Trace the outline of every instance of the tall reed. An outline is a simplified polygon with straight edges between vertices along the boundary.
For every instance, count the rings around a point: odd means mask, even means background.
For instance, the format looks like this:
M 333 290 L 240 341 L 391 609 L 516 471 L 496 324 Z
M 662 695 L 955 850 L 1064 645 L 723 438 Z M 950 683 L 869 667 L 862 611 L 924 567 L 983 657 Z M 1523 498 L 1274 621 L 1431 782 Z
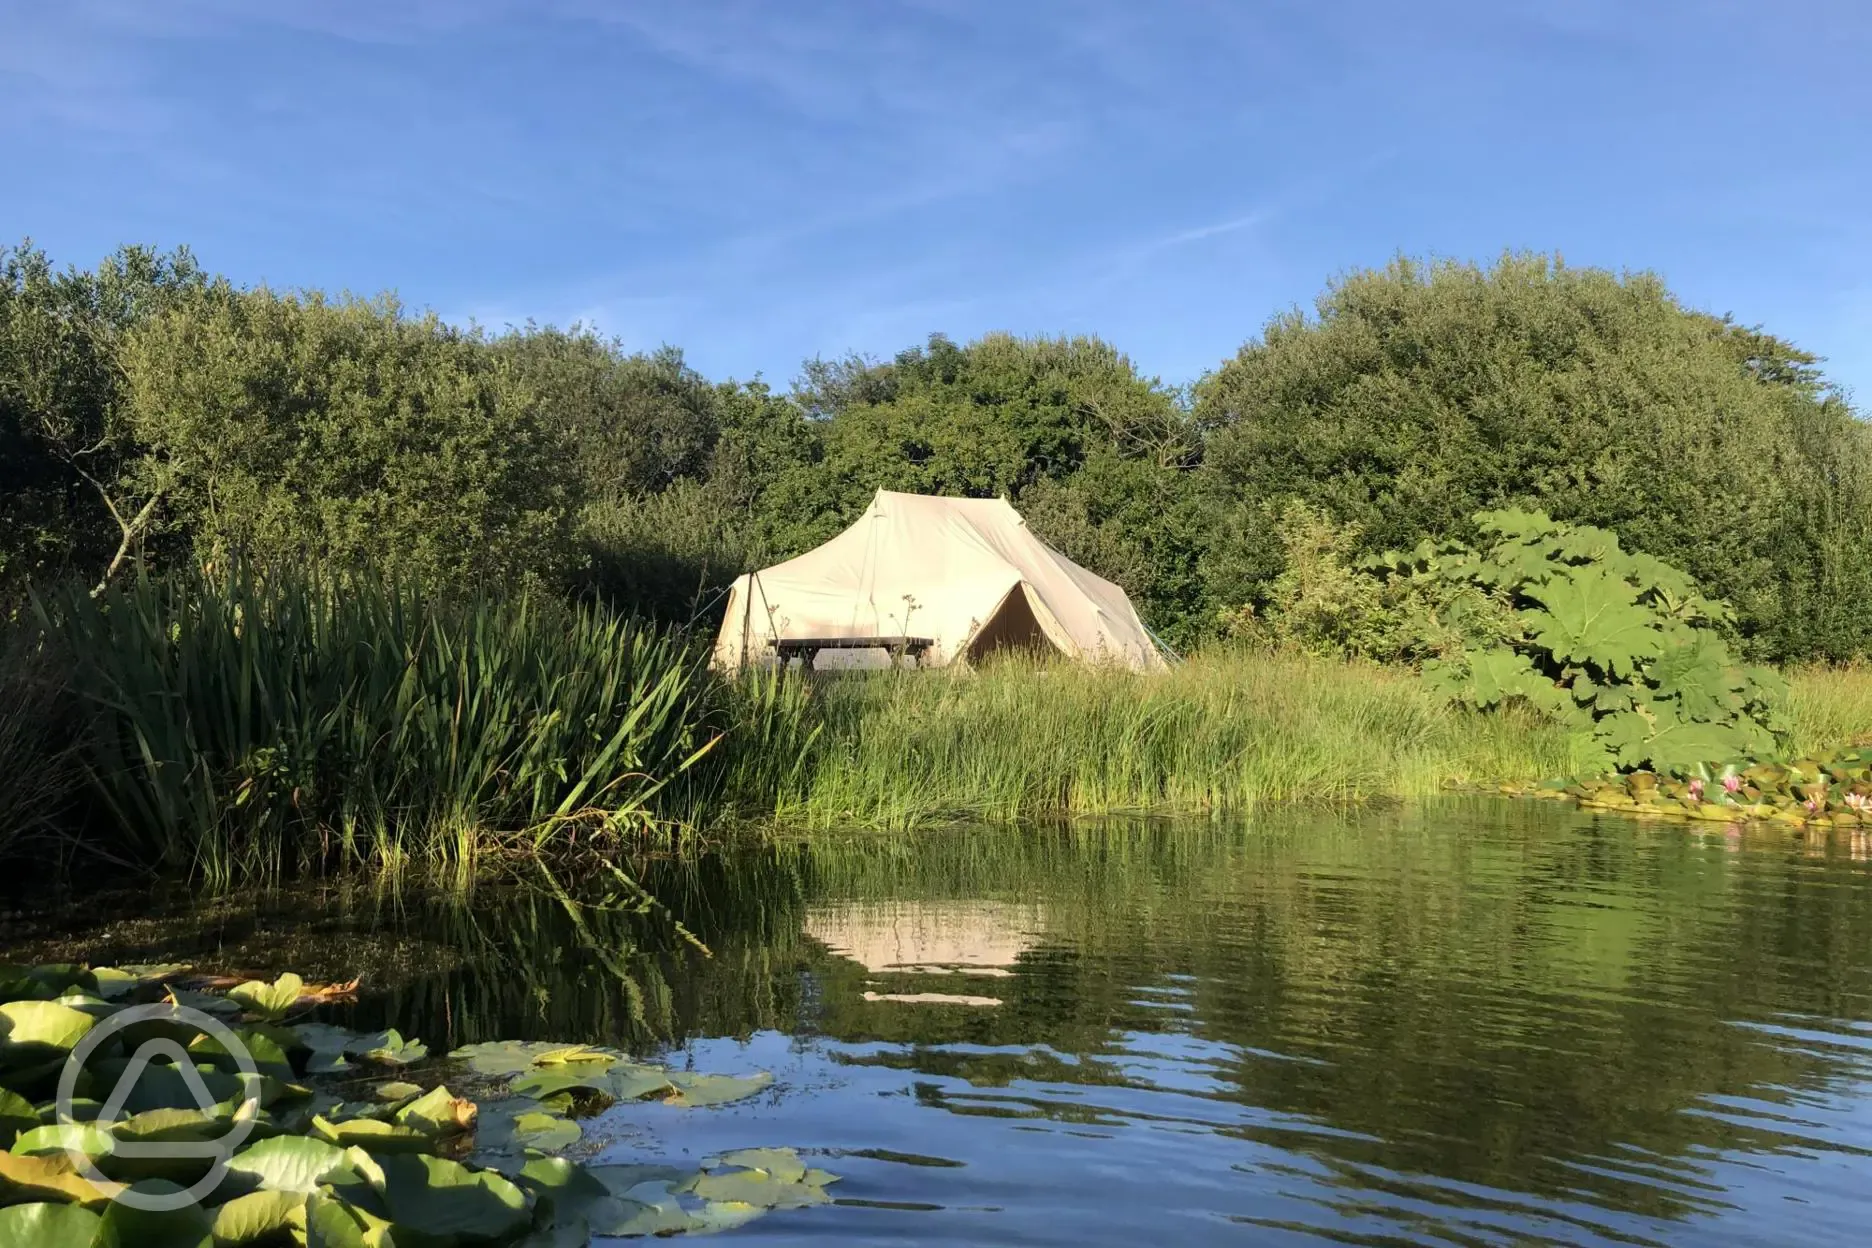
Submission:
M 65 665 L 55 653 L 48 653 L 48 639 L 33 630 L 0 620 L 0 858 L 26 855 L 31 847 L 59 840 L 74 806 L 81 783 L 75 740 L 76 725 L 63 679 Z
M 219 575 L 134 580 L 92 602 L 77 588 L 38 607 L 43 624 L 75 658 L 71 685 L 94 717 L 82 747 L 86 769 L 126 858 L 224 880 L 342 860 L 468 862 L 492 836 L 525 836 L 536 851 L 582 834 L 650 819 L 669 782 L 710 745 L 717 730 L 714 686 L 693 651 L 676 640 L 602 613 L 484 594 L 440 602 L 372 577 L 332 580 L 282 571 L 263 576 L 237 567 Z
M 943 818 L 1012 819 L 1049 813 L 1235 809 L 1274 799 L 1348 800 L 1429 795 L 1453 783 L 1524 781 L 1568 774 L 1576 768 L 1575 745 L 1565 731 L 1528 714 L 1472 715 L 1450 708 L 1409 671 L 1244 650 L 1220 650 L 1197 656 L 1165 675 L 1150 675 L 1010 659 L 982 669 L 827 682 L 820 695 L 825 737 L 801 783 L 781 792 L 776 812 L 782 821 L 814 826 L 845 823 L 905 826 Z

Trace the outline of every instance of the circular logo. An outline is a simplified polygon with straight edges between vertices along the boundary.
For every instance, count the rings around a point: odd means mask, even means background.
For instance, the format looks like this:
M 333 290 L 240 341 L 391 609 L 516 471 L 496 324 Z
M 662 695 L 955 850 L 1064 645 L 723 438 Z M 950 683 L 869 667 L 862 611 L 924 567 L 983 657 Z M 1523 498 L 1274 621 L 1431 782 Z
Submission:
M 204 1012 L 179 1005 L 156 1003 L 122 1009 L 99 1022 L 75 1046 L 62 1068 L 54 1105 L 58 1123 L 75 1124 L 74 1097 L 78 1076 L 87 1061 L 106 1040 L 139 1023 L 156 1021 L 190 1029 L 213 1038 L 235 1063 L 247 1095 L 229 1118 L 229 1129 L 215 1139 L 175 1140 L 113 1139 L 110 1154 L 132 1159 L 210 1160 L 209 1172 L 188 1188 L 171 1192 L 144 1192 L 109 1180 L 97 1169 L 91 1154 L 68 1144 L 65 1151 L 76 1171 L 124 1206 L 163 1213 L 193 1205 L 220 1185 L 230 1159 L 252 1132 L 259 1104 L 257 1086 L 261 1077 L 249 1049 L 229 1027 Z M 172 1037 L 157 1037 L 138 1045 L 92 1123 L 106 1132 L 127 1116 L 123 1110 L 143 1074 L 163 1058 L 202 1112 L 218 1117 L 224 1103 L 212 1096 L 190 1053 Z

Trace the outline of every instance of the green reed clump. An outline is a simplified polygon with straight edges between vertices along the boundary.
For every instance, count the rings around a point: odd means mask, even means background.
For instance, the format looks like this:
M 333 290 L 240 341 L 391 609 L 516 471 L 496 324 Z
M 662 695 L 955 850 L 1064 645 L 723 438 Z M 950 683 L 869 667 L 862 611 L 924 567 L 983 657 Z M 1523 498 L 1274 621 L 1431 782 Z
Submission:
M 76 727 L 62 679 L 63 665 L 36 631 L 0 621 L 0 858 L 26 853 L 28 846 L 56 838 L 64 818 L 70 814 L 81 782 L 74 737 Z
M 236 568 L 222 573 L 136 580 L 91 601 L 78 588 L 39 606 L 43 623 L 75 659 L 70 683 L 93 716 L 82 749 L 86 770 L 124 858 L 223 880 L 345 860 L 464 864 L 493 839 L 540 852 L 627 826 L 643 829 L 668 810 L 695 807 L 722 789 L 724 767 L 707 759 L 711 744 L 749 698 L 732 696 L 706 671 L 698 651 L 675 638 L 598 611 L 476 593 L 441 601 L 376 577 L 333 578 Z
M 1808 757 L 1839 746 L 1872 744 L 1872 661 L 1840 665 L 1811 665 L 1789 669 L 1784 673 L 1789 686 L 1786 708 L 1787 731 L 1784 746 L 1791 757 Z
M 782 790 L 777 812 L 782 821 L 815 825 L 854 823 L 904 826 L 941 818 L 1008 819 L 1050 813 L 1234 809 L 1273 799 L 1349 800 L 1427 795 L 1452 784 L 1528 780 L 1575 771 L 1578 744 L 1565 730 L 1531 713 L 1474 713 L 1452 708 L 1407 671 L 1239 648 L 1201 654 L 1166 674 L 1148 676 L 1058 663 L 1006 660 L 974 672 L 957 670 L 826 682 L 819 696 L 825 733 L 799 784 Z

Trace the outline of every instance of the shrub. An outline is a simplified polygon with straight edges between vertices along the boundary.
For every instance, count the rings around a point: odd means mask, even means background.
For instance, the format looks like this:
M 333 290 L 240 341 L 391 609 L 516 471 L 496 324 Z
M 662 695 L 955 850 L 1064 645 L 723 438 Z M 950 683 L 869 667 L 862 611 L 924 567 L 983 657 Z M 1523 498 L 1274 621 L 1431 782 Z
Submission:
M 1704 597 L 1685 574 L 1655 558 L 1625 551 L 1614 534 L 1594 527 L 1559 523 L 1540 513 L 1502 511 L 1478 513 L 1474 521 L 1489 543 L 1480 552 L 1460 543 L 1422 544 L 1409 555 L 1390 554 L 1372 562 L 1388 572 L 1394 589 L 1424 607 L 1411 618 L 1446 626 L 1418 643 L 1438 650 L 1423 666 L 1430 683 L 1465 704 L 1483 709 L 1520 699 L 1591 736 L 1588 765 L 1600 771 L 1618 767 L 1677 771 L 1773 749 L 1774 707 L 1786 686 L 1774 672 L 1739 665 L 1727 639 L 1733 616 L 1726 604 Z M 1446 608 L 1462 603 L 1467 611 L 1452 630 Z

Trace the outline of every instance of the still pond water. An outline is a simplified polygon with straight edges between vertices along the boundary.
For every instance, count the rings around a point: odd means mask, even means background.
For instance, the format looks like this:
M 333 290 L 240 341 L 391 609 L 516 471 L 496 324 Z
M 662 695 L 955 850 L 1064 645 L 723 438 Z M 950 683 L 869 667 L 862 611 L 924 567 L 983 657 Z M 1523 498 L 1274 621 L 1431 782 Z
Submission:
M 56 951 L 108 963 L 191 959 L 201 966 L 364 979 L 365 995 L 335 1020 L 422 1036 L 437 1048 L 502 1037 L 610 1043 L 711 1072 L 773 1071 L 778 1082 L 757 1100 L 713 1111 L 619 1106 L 588 1127 L 612 1161 L 692 1158 L 740 1146 L 793 1145 L 843 1177 L 835 1206 L 777 1214 L 733 1234 L 751 1243 L 1846 1244 L 1872 1242 L 1872 869 L 1866 838 L 1649 827 L 1542 805 L 1453 801 L 1400 811 L 1270 814 L 1239 824 L 1153 824 L 943 833 L 739 850 L 647 868 L 646 881 L 710 953 L 698 953 L 665 916 L 633 914 L 589 890 L 575 908 L 545 889 L 484 890 L 470 903 L 331 888 L 210 907 L 143 893 L 102 924 L 14 915 L 0 932 L 10 959 Z

